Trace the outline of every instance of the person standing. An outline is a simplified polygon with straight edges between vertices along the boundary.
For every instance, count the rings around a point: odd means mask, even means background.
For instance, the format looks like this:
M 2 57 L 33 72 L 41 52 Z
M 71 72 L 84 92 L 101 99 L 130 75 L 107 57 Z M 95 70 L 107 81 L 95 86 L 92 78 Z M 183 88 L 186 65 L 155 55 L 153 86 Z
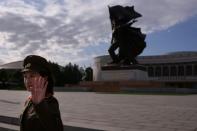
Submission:
M 54 83 L 51 71 L 50 70 L 49 64 L 46 59 L 40 56 L 34 55 L 28 55 L 24 60 L 22 72 L 23 74 L 24 80 L 24 84 L 26 88 L 31 94 L 27 99 L 25 103 L 24 108 L 20 117 L 20 131 L 63 131 L 63 126 L 60 113 L 58 101 L 53 95 L 54 95 L 54 93 L 53 89 Z

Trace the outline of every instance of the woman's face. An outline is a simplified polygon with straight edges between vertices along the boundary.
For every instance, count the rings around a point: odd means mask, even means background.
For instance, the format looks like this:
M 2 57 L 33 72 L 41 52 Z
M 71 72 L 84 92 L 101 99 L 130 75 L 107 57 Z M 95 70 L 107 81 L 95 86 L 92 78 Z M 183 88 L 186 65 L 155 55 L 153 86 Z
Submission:
M 35 87 L 36 82 L 36 78 L 39 78 L 40 76 L 40 74 L 36 72 L 31 71 L 27 71 L 29 72 L 26 72 L 23 74 L 25 87 L 26 87 L 27 91 L 31 91 L 33 87 Z

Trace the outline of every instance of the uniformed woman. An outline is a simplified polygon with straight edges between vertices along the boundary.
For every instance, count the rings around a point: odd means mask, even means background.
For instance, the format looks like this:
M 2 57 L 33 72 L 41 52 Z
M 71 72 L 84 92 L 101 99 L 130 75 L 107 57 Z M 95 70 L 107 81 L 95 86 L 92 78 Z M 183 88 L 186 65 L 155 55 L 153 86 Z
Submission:
M 25 103 L 24 109 L 20 117 L 20 131 L 63 131 L 63 126 L 62 122 L 58 103 L 57 99 L 53 96 L 54 92 L 53 91 L 54 82 L 52 76 L 49 66 L 49 64 L 46 59 L 40 56 L 34 55 L 29 55 L 31 56 L 27 56 L 24 60 L 23 66 L 24 66 L 23 70 L 22 70 L 24 78 L 24 83 L 26 88 L 31 94 Z

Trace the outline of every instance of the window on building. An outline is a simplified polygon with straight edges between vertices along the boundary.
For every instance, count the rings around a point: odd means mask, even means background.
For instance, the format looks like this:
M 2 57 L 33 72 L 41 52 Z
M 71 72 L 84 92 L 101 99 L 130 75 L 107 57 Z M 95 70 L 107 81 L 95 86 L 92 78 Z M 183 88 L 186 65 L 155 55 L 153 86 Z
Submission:
M 154 76 L 154 71 L 153 67 L 148 67 L 148 75 L 150 76 Z
M 194 75 L 197 76 L 197 64 L 195 65 L 194 66 Z
M 191 76 L 192 74 L 192 65 L 187 65 L 186 68 L 186 74 L 187 76 Z
M 170 72 L 170 76 L 177 76 L 177 70 L 176 66 L 171 66 L 170 70 L 171 68 Z
M 178 68 L 178 76 L 184 76 L 185 69 L 183 65 L 179 65 Z
M 155 72 L 155 76 L 161 76 L 161 67 L 157 66 L 159 67 L 156 67 Z
M 163 76 L 169 76 L 169 67 L 168 66 L 164 66 L 163 69 Z

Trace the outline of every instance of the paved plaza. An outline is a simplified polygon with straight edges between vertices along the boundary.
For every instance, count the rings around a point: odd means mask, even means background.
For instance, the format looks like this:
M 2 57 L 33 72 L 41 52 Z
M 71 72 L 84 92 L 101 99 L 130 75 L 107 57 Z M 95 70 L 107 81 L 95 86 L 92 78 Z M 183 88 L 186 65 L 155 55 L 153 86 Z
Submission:
M 55 92 L 55 96 L 59 101 L 61 114 L 64 125 L 68 127 L 77 127 L 75 128 L 70 128 L 70 130 L 83 130 L 90 130 L 123 131 L 197 131 L 197 95 L 143 95 L 109 94 L 89 92 Z M 25 91 L 12 91 L 0 90 L 0 116 L 15 118 L 18 118 L 23 106 L 25 99 L 29 94 Z M 0 117 L 0 131 L 6 131 L 5 127 L 8 131 L 12 131 L 19 130 L 18 126 L 3 122 L 4 117 Z

